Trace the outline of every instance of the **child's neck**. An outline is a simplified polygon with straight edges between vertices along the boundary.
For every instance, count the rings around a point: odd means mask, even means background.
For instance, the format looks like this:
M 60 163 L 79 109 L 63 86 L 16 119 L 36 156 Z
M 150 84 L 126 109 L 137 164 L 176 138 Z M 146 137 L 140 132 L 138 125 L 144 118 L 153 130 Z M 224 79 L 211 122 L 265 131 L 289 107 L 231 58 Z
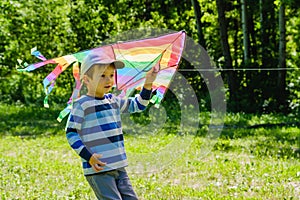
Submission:
M 93 92 L 95 93 L 88 92 L 87 95 L 93 97 L 98 98 L 102 98 L 100 99 L 104 98 L 105 93 L 104 95 L 104 93 L 99 93 Z

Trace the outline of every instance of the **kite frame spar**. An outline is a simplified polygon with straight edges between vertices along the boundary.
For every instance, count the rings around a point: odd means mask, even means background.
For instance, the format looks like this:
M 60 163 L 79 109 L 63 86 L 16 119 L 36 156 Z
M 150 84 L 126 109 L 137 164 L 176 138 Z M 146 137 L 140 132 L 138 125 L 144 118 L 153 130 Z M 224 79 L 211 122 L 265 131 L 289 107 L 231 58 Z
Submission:
M 72 54 L 51 59 L 47 59 L 35 48 L 31 49 L 31 54 L 43 61 L 28 65 L 26 62 L 23 69 L 16 69 L 21 72 L 29 72 L 49 64 L 57 64 L 53 71 L 43 80 L 44 90 L 46 95 L 44 101 L 44 106 L 49 108 L 48 98 L 55 85 L 56 80 L 62 72 L 66 70 L 69 66 L 73 66 L 73 76 L 75 80 L 75 87 L 65 109 L 61 111 L 57 119 L 60 123 L 68 114 L 72 106 L 74 100 L 79 97 L 82 85 L 79 74 L 80 64 L 85 56 L 92 52 L 105 53 L 115 59 L 122 60 L 125 64 L 125 68 L 117 70 L 116 77 L 116 89 L 122 91 L 120 96 L 130 96 L 134 90 L 140 90 L 143 82 L 145 73 L 153 67 L 158 71 L 158 75 L 152 89 L 156 90 L 156 94 L 152 97 L 151 101 L 157 107 L 159 106 L 178 68 L 185 45 L 186 35 L 185 31 L 178 31 L 180 32 L 171 33 L 155 37 L 148 38 L 115 43 L 82 51 Z M 18 59 L 19 64 L 23 62 Z

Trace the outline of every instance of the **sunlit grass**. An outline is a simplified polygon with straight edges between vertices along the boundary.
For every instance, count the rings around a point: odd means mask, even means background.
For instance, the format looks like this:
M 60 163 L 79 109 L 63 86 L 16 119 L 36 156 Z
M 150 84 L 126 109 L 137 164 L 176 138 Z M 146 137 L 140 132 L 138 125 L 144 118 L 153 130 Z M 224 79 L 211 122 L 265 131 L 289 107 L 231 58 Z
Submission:
M 224 128 L 220 137 L 214 140 L 199 135 L 179 136 L 174 128 L 165 127 L 154 133 L 136 134 L 125 133 L 126 147 L 130 163 L 128 170 L 133 186 L 141 199 L 262 199 L 297 199 L 300 195 L 300 170 L 299 153 L 297 153 L 300 129 L 294 126 L 247 128 L 233 127 L 237 124 L 258 124 L 259 120 L 254 115 L 236 114 L 229 114 L 225 120 L 229 126 Z M 0 154 L 0 185 L 1 199 L 95 199 L 94 195 L 83 176 L 80 159 L 69 146 L 65 137 L 64 124 L 59 124 L 55 121 L 58 111 L 54 109 L 47 113 L 43 108 L 29 108 L 12 106 L 6 110 L 6 106 L 1 105 Z M 264 122 L 271 123 L 276 123 L 280 120 L 273 115 L 270 120 L 265 119 Z M 144 164 L 144 168 L 135 168 L 136 164 Z M 199 128 L 204 131 L 204 127 Z

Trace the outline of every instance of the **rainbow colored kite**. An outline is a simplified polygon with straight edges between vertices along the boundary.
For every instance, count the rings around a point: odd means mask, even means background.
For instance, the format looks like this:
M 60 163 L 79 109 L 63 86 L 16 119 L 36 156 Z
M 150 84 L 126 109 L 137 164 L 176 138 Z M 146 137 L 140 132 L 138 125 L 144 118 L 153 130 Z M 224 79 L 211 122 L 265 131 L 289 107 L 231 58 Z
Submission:
M 69 66 L 73 66 L 73 74 L 75 81 L 75 86 L 72 94 L 67 103 L 67 107 L 62 111 L 60 113 L 57 120 L 60 121 L 69 114 L 73 101 L 80 96 L 80 90 L 82 85 L 80 81 L 79 68 L 82 61 L 88 54 L 93 52 L 100 53 L 104 52 L 111 57 L 123 61 L 125 64 L 125 68 L 117 70 L 117 76 L 116 89 L 121 91 L 121 96 L 131 96 L 134 90 L 140 90 L 144 81 L 145 73 L 153 67 L 159 72 L 155 81 L 153 84 L 153 90 L 156 90 L 156 94 L 152 97 L 151 102 L 158 106 L 162 100 L 177 69 L 184 49 L 186 33 L 182 31 L 153 38 L 124 42 L 119 42 L 114 44 L 103 46 L 56 58 L 47 60 L 40 52 L 33 48 L 30 53 L 43 61 L 29 65 L 25 64 L 25 69 L 18 69 L 18 71 L 25 72 L 29 72 L 48 64 L 57 64 L 53 71 L 43 80 L 43 83 L 46 96 L 44 102 L 44 107 L 49 107 L 48 101 L 48 97 L 52 90 L 59 75 Z M 18 60 L 19 63 L 23 61 Z

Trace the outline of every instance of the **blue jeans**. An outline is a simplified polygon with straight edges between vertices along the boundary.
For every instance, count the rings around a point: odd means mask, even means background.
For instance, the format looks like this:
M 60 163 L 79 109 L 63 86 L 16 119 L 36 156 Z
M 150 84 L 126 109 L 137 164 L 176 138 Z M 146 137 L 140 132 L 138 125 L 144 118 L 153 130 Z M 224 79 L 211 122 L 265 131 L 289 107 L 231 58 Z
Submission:
M 88 176 L 85 177 L 92 188 L 96 196 L 99 200 L 136 200 L 138 199 L 133 189 L 126 171 L 124 167 L 119 169 L 110 171 L 97 174 Z

